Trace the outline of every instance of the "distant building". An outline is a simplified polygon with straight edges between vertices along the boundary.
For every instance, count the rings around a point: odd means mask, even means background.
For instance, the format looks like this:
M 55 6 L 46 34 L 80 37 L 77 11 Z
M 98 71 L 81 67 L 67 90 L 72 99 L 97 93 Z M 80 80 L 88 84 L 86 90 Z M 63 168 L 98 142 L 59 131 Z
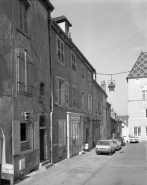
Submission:
M 132 69 L 127 77 L 128 87 L 128 114 L 129 118 L 128 123 L 129 135 L 139 137 L 139 140 L 142 141 L 147 141 L 147 52 L 141 52 L 137 60 Z

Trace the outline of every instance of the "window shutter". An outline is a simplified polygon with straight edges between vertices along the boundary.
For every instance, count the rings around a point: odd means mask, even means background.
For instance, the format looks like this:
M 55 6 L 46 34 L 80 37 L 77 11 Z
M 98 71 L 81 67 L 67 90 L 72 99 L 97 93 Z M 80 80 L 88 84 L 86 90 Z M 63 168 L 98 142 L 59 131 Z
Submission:
M 14 122 L 13 120 L 13 137 L 12 135 L 13 139 L 13 145 L 12 149 L 13 155 L 16 155 L 21 153 L 20 148 L 20 122 L 15 120 Z
M 70 83 L 66 82 L 66 96 L 65 94 L 66 98 L 66 105 L 68 108 L 69 104 L 69 84 Z
M 85 95 L 85 111 L 87 111 L 87 101 L 86 92 Z
M 18 72 L 18 90 L 22 92 L 26 91 L 25 90 L 25 52 L 21 51 L 17 51 L 17 58 Z
M 54 85 L 55 89 L 55 93 L 54 100 L 55 104 L 58 104 L 59 98 L 58 90 L 59 92 L 58 85 L 58 77 L 56 75 Z
M 31 94 L 33 94 L 33 83 L 34 79 L 33 81 L 34 74 L 33 67 L 33 62 L 32 58 L 28 55 L 27 56 L 27 92 Z
M 39 149 L 39 122 L 37 121 L 35 122 L 34 123 L 34 150 L 37 149 Z

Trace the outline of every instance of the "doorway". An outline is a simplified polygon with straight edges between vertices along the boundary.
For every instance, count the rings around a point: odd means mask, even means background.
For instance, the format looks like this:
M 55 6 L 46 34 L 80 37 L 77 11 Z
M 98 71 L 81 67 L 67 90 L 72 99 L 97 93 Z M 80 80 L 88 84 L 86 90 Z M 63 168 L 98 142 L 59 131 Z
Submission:
M 44 153 L 45 153 L 44 150 L 45 149 L 44 144 L 44 129 L 40 129 L 40 161 L 44 161 L 45 160 Z

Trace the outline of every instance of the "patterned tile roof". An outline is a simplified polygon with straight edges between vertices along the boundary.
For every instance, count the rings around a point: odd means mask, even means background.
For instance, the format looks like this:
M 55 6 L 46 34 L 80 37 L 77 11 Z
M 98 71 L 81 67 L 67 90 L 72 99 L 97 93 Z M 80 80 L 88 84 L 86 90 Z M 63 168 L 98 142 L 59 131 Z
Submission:
M 127 77 L 127 79 L 134 78 L 147 78 L 147 52 L 141 52 L 141 53 L 135 64 Z

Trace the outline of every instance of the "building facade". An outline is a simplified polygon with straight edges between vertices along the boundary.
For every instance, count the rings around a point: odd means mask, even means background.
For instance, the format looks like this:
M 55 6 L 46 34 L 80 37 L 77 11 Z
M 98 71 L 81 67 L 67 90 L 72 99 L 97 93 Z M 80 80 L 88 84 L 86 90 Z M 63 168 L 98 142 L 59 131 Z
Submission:
M 104 91 L 99 85 L 96 81 L 93 81 L 93 135 L 94 147 L 95 145 L 98 141 L 98 140 L 102 139 L 102 135 L 103 119 L 103 97 Z
M 52 158 L 54 162 L 77 155 L 84 150 L 85 144 L 88 144 L 88 149 L 92 148 L 93 144 L 92 108 L 93 90 L 93 74 L 95 74 L 95 69 L 91 65 L 73 42 L 69 30 L 72 25 L 65 16 L 61 16 L 53 19 L 51 28 L 52 48 L 52 62 L 51 66 L 52 70 L 53 107 L 52 122 Z
M 41 161 L 50 159 L 50 143 L 49 139 L 50 111 L 50 63 L 49 32 L 48 21 L 50 18 L 50 13 L 53 9 L 53 7 L 48 0 L 44 0 L 32 1 L 28 0 L 24 1 L 16 0 L 0 0 L 0 27 L 1 25 L 0 34 L 0 79 L 1 84 L 0 87 L 0 125 L 2 141 L 1 149 L 2 173 L 2 179 L 7 179 L 11 181 L 13 179 L 9 179 L 9 175 L 3 172 L 3 166 L 10 165 L 14 168 L 14 177 L 17 178 L 33 170 L 38 168 Z
M 142 141 L 147 141 L 147 52 L 141 52 L 137 60 L 129 74 L 127 78 L 128 86 L 128 117 L 129 115 L 128 124 L 128 131 L 130 136 L 135 136 L 139 137 L 139 140 Z

